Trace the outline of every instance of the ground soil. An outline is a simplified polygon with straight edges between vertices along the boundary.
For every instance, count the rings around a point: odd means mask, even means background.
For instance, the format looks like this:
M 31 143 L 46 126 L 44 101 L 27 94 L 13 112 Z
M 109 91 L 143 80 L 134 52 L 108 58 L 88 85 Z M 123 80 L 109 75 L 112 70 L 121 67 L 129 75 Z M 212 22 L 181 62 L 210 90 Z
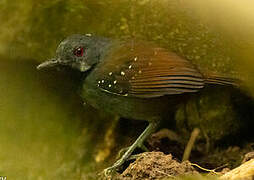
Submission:
M 135 162 L 131 163 L 128 167 L 122 174 L 117 174 L 119 175 L 114 178 L 117 179 L 131 180 L 133 179 L 137 180 L 152 179 L 161 179 L 167 177 L 173 177 L 181 175 L 192 174 L 198 174 L 194 167 L 192 167 L 190 162 L 188 161 L 182 162 L 184 163 L 179 163 L 177 160 L 173 159 L 172 155 L 165 155 L 164 153 L 160 152 L 146 152 L 139 155 Z
M 203 179 L 202 175 L 206 174 L 219 175 L 223 174 L 247 161 L 248 160 L 254 157 L 253 155 L 254 147 L 253 143 L 247 143 L 241 147 L 236 146 L 220 147 L 215 147 L 208 152 L 206 152 L 206 145 L 201 143 L 197 142 L 193 148 L 192 153 L 190 157 L 190 161 L 181 162 L 182 155 L 185 148 L 178 135 L 171 131 L 167 131 L 165 129 L 154 134 L 147 140 L 146 145 L 151 152 L 144 152 L 132 157 L 136 160 L 130 160 L 127 164 L 124 170 L 109 178 L 115 180 L 139 180 L 168 179 L 178 177 L 193 175 L 198 179 L 199 175 Z

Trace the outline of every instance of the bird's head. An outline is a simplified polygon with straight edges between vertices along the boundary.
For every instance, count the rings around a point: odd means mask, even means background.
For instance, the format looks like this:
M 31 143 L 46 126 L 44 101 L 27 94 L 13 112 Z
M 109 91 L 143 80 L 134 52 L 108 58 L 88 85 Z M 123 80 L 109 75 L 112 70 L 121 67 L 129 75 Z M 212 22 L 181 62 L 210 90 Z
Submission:
M 92 36 L 89 34 L 85 35 L 73 35 L 68 37 L 60 43 L 56 51 L 56 55 L 55 58 L 49 60 L 44 62 L 37 66 L 37 69 L 41 69 L 46 67 L 50 67 L 60 65 L 72 67 L 72 68 L 77 69 L 82 72 L 88 71 L 92 66 L 98 63 L 105 50 L 106 50 L 110 43 L 109 39 Z

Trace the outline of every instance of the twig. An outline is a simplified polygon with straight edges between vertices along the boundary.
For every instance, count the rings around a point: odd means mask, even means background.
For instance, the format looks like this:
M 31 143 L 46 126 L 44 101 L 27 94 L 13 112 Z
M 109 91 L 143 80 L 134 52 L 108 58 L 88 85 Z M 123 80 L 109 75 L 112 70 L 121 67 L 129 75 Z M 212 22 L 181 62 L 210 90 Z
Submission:
M 200 130 L 197 128 L 196 128 L 192 131 L 191 136 L 188 142 L 184 151 L 183 158 L 182 157 L 182 162 L 188 160 L 190 156 L 191 152 L 192 149 L 196 139 L 198 137 Z
M 193 163 L 191 163 L 191 165 L 199 168 L 200 169 L 204 171 L 211 172 L 217 175 L 218 175 L 220 174 L 216 172 L 215 169 L 209 170 L 211 169 L 207 169 L 202 167 L 197 164 Z

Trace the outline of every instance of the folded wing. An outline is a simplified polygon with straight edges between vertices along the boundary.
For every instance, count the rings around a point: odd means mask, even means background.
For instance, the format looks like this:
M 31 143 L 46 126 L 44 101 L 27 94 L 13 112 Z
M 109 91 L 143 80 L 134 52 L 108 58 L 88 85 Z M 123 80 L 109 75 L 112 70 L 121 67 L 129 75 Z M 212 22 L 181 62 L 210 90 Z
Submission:
M 151 44 L 139 43 L 128 43 L 122 45 L 107 56 L 104 62 L 98 66 L 98 71 L 97 82 L 100 89 L 109 93 L 124 96 L 146 98 L 150 98 L 168 95 L 179 94 L 198 91 L 205 86 L 203 77 L 195 67 L 190 62 L 163 48 L 157 48 Z

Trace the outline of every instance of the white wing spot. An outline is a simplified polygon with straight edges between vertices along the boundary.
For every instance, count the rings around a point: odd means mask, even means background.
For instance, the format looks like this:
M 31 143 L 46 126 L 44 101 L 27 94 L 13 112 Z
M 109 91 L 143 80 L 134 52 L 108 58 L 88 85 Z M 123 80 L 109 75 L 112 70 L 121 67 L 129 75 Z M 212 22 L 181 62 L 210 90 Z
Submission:
M 136 57 L 135 56 L 134 61 L 137 61 L 138 58 Z
M 123 71 L 121 71 L 121 75 L 124 76 L 125 74 L 125 72 Z
M 127 68 L 131 69 L 132 67 L 132 65 L 128 65 L 130 66 Z
M 108 86 L 109 88 L 113 86 L 111 85 L 110 83 Z
M 109 76 L 113 75 L 112 74 L 112 72 L 109 72 Z
M 112 83 L 116 84 L 118 82 L 116 80 Z
M 101 80 L 101 83 L 104 83 L 104 80 Z

